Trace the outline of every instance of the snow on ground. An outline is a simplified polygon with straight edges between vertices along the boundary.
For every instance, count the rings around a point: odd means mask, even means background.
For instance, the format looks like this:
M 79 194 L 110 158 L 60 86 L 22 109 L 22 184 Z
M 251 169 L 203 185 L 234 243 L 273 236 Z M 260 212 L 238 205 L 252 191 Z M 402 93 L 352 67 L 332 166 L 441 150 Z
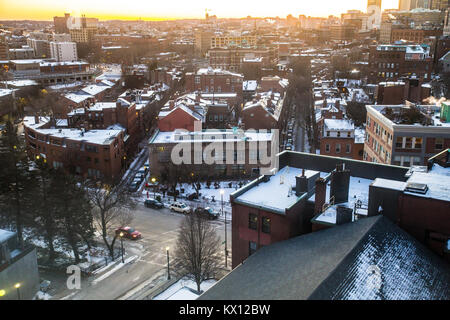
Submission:
M 163 292 L 157 296 L 152 299 L 155 300 L 194 300 L 198 298 L 200 294 L 196 294 L 197 286 L 195 282 L 186 278 L 182 278 Z M 214 280 L 207 280 L 201 283 L 201 289 L 203 292 L 206 291 L 214 285 L 218 281 Z
M 209 207 L 216 211 L 221 212 L 222 208 L 222 204 L 220 190 L 224 189 L 223 202 L 223 206 L 224 210 L 227 214 L 227 220 L 231 220 L 231 214 L 230 195 L 234 192 L 239 189 L 239 181 L 224 181 L 219 182 L 220 188 L 216 189 L 212 184 L 209 189 L 206 187 L 206 183 L 201 183 L 200 198 L 192 201 L 185 199 L 188 195 L 196 192 L 192 185 L 187 183 L 179 184 L 177 188 L 179 190 L 184 187 L 184 192 L 177 196 L 177 200 L 185 203 L 192 208 L 203 207 Z M 144 188 L 141 199 L 144 201 L 148 198 L 152 199 L 156 196 L 160 196 L 163 203 L 166 208 L 169 208 L 171 203 L 173 202 L 173 196 L 167 196 L 167 193 L 163 198 L 163 194 L 159 192 L 154 193 L 151 189 L 148 192 Z M 242 187 L 249 182 L 247 181 L 242 181 Z M 229 187 L 229 183 L 231 183 L 231 188 Z
M 122 268 L 126 265 L 132 262 L 138 258 L 138 256 L 132 256 L 124 260 L 124 263 L 120 263 L 114 267 L 114 268 L 100 276 L 94 280 L 92 281 L 92 285 L 96 285 L 99 282 L 105 279 L 110 276 L 117 271 Z

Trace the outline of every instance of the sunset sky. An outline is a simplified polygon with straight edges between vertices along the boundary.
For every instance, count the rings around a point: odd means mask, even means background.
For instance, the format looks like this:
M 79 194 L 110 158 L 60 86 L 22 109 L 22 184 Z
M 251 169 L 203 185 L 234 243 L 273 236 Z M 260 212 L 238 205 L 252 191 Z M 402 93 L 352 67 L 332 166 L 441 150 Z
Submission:
M 350 9 L 355 9 L 365 11 L 367 1 L 363 0 L 275 0 L 245 0 L 227 0 L 223 1 L 209 0 L 197 0 L 193 1 L 179 0 L 158 1 L 150 0 L 60 0 L 0 0 L 0 19 L 5 20 L 17 19 L 52 20 L 55 15 L 62 16 L 65 11 L 74 16 L 79 16 L 83 13 L 88 17 L 96 17 L 101 20 L 114 19 L 136 19 L 140 18 L 144 20 L 190 18 L 203 18 L 206 8 L 210 9 L 210 14 L 216 14 L 219 18 L 234 17 L 245 17 L 249 15 L 256 17 L 275 16 L 285 17 L 289 14 L 296 16 L 303 14 L 313 16 L 319 16 L 338 15 Z M 398 0 L 383 0 L 383 9 L 398 8 Z

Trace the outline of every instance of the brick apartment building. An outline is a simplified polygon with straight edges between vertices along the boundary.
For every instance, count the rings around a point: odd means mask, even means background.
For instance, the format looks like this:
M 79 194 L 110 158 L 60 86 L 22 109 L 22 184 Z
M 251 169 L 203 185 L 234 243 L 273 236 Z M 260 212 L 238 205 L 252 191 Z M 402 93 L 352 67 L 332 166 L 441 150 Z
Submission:
M 379 163 L 391 164 L 408 167 L 415 165 L 425 165 L 428 159 L 445 149 L 450 147 L 450 125 L 449 120 L 443 117 L 449 108 L 447 104 L 443 103 L 442 107 L 429 105 L 367 105 L 366 136 L 364 150 L 364 160 Z
M 232 207 L 232 268 L 242 263 L 258 249 L 296 236 L 382 214 L 398 225 L 442 257 L 446 259 L 450 258 L 444 247 L 450 239 L 450 225 L 441 221 L 448 221 L 449 208 L 447 176 L 450 168 L 434 167 L 417 172 L 402 167 L 377 164 L 340 158 L 286 151 L 279 155 L 279 168 L 270 175 L 262 176 L 230 195 Z M 422 194 L 414 189 L 416 184 L 428 184 Z M 441 162 L 447 164 L 448 156 Z M 427 205 L 431 205 L 434 210 L 428 210 Z M 418 203 L 416 208 L 412 203 Z
M 276 54 L 275 49 L 266 49 L 244 48 L 216 48 L 208 50 L 209 58 L 209 65 L 213 68 L 219 68 L 223 70 L 228 70 L 234 72 L 240 72 L 244 59 L 250 59 L 261 58 L 261 67 L 268 67 L 276 58 Z
M 124 142 L 125 134 L 123 129 L 105 129 L 93 130 L 58 127 L 59 120 L 52 124 L 49 118 L 37 117 L 25 117 L 24 122 L 27 151 L 30 157 L 34 159 L 43 158 L 51 166 L 55 168 L 62 168 L 70 173 L 93 179 L 104 179 L 110 181 L 115 181 L 120 178 L 120 174 L 125 163 L 125 149 Z
M 271 165 L 262 163 L 262 154 L 253 149 L 257 144 L 259 148 L 264 144 L 268 147 L 265 151 L 268 157 L 279 152 L 277 148 L 278 144 L 274 144 L 277 135 L 270 132 L 253 132 L 238 130 L 223 130 L 212 129 L 199 131 L 189 132 L 178 130 L 170 132 L 160 132 L 158 129 L 149 141 L 149 158 L 153 176 L 158 177 L 159 181 L 171 172 L 176 172 L 180 180 L 187 180 L 192 178 L 201 179 L 223 178 L 227 177 L 258 176 L 261 168 L 269 167 Z M 186 149 L 179 155 L 185 157 L 187 162 L 180 165 L 174 164 L 171 159 L 172 151 L 177 145 L 179 147 L 184 144 Z M 210 152 L 216 163 L 210 164 L 204 161 L 206 152 Z M 201 143 L 201 150 L 194 149 L 194 143 Z M 222 150 L 213 151 L 209 148 L 220 146 Z M 200 162 L 197 165 L 194 161 Z
M 83 128 L 87 130 L 98 129 L 107 129 L 113 127 L 117 128 L 119 126 L 124 132 L 125 144 L 125 150 L 126 154 L 132 154 L 137 150 L 137 146 L 142 136 L 142 130 L 140 129 L 138 119 L 139 113 L 136 109 L 137 107 L 135 102 L 130 102 L 120 97 L 116 102 L 98 102 L 87 107 L 74 110 L 67 115 L 68 125 L 71 128 Z
M 426 81 L 430 80 L 433 64 L 433 59 L 429 54 L 430 48 L 426 45 L 380 45 L 370 47 L 369 62 L 369 82 L 376 83 L 384 81 L 396 81 L 403 77 L 415 77 Z
M 438 37 L 442 36 L 443 30 L 438 28 L 434 29 L 419 29 L 413 28 L 415 29 L 409 28 L 392 28 L 391 33 L 391 43 L 403 40 L 408 41 L 419 44 L 424 43 L 425 38 L 430 37 Z
M 431 85 L 427 83 L 423 83 L 421 79 L 406 79 L 394 82 L 382 82 L 378 83 L 376 91 L 376 98 L 377 104 L 382 105 L 388 105 L 403 104 L 406 100 L 410 102 L 417 103 L 421 103 L 427 98 L 431 96 Z
M 355 128 L 353 123 L 349 120 L 341 119 L 324 119 L 324 123 L 320 140 L 320 154 L 323 155 L 348 158 L 359 160 L 363 160 L 364 140 L 365 136 L 364 129 Z
M 194 73 L 186 73 L 185 78 L 185 90 L 189 92 L 194 92 L 198 91 L 202 93 L 215 93 L 219 94 L 224 93 L 236 93 L 239 101 L 242 101 L 242 85 L 244 77 L 242 74 L 235 73 L 228 71 L 219 69 L 207 68 L 203 68 Z
M 210 48 L 225 48 L 230 46 L 234 46 L 253 47 L 256 45 L 256 36 L 254 35 L 234 35 L 228 34 L 230 35 L 220 35 L 212 36 L 211 39 Z

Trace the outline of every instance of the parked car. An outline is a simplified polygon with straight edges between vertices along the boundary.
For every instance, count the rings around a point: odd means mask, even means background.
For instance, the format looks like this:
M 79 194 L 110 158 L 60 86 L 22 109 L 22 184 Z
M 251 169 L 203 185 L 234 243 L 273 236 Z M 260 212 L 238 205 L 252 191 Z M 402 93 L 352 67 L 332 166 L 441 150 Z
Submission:
M 142 167 L 138 170 L 137 174 L 143 175 L 145 178 L 146 173 L 147 175 L 148 169 L 144 167 Z
M 139 183 L 135 181 L 133 181 L 130 185 L 128 189 L 129 189 L 130 192 L 136 192 L 138 190 L 140 183 Z
M 123 237 L 126 238 L 133 240 L 136 240 L 142 238 L 142 237 L 141 233 L 133 228 L 129 227 L 122 227 L 115 230 L 117 236 L 120 236 L 120 233 L 123 233 Z
M 180 202 L 175 202 L 171 204 L 170 209 L 172 211 L 181 213 L 185 214 L 189 214 L 191 212 L 191 208 L 185 204 Z
M 146 199 L 144 203 L 145 207 L 149 208 L 160 209 L 164 207 L 163 203 L 160 202 L 155 199 Z
M 210 220 L 217 220 L 220 214 L 219 212 L 215 211 L 211 208 L 210 207 L 204 208 L 200 207 L 195 210 L 195 212 L 198 214 Z

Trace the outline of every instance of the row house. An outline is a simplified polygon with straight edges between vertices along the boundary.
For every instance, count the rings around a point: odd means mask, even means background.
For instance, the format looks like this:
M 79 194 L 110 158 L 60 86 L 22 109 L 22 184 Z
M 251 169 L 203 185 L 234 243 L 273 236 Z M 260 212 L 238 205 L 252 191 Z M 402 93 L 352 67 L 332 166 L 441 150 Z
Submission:
M 363 160 L 363 155 L 365 134 L 363 129 L 355 127 L 352 121 L 344 119 L 324 119 L 323 124 L 323 129 L 321 133 L 320 144 L 320 154 L 325 155 L 339 157 L 349 158 L 357 160 Z
M 136 103 L 128 101 L 120 97 L 116 102 L 98 102 L 83 108 L 76 109 L 68 114 L 68 126 L 72 128 L 80 128 L 89 130 L 96 129 L 121 128 L 124 132 L 124 140 L 127 154 L 132 154 L 137 150 L 137 146 L 141 138 L 141 131 L 139 127 L 138 117 L 139 113 L 136 109 L 137 108 Z
M 25 117 L 24 122 L 24 130 L 27 147 L 27 151 L 30 157 L 34 159 L 43 159 L 47 164 L 56 169 L 63 169 L 67 172 L 87 178 L 94 179 L 102 179 L 110 181 L 115 181 L 120 178 L 120 175 L 125 164 L 125 148 L 124 146 L 125 134 L 123 129 L 100 129 L 92 130 L 52 126 L 50 119 L 36 116 L 37 117 Z

